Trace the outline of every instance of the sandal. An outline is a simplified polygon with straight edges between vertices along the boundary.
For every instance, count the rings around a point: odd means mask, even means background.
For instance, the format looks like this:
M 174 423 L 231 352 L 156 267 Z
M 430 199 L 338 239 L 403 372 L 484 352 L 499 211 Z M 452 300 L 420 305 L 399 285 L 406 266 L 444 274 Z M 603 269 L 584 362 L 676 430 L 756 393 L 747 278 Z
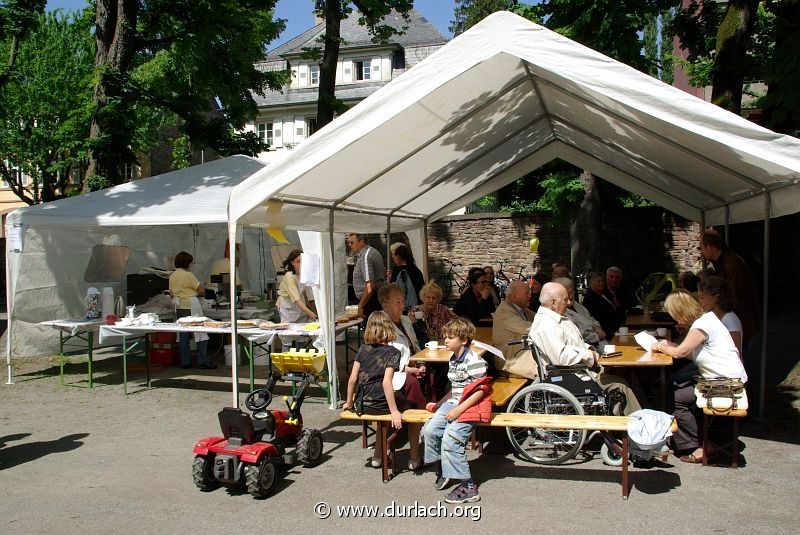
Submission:
M 421 459 L 416 460 L 416 461 L 409 459 L 408 464 L 408 466 L 409 470 L 413 472 L 417 472 L 423 467 L 423 463 Z
M 688 455 L 683 455 L 679 457 L 680 461 L 691 464 L 702 464 L 703 458 L 702 460 L 702 455 L 696 457 L 693 453 Z

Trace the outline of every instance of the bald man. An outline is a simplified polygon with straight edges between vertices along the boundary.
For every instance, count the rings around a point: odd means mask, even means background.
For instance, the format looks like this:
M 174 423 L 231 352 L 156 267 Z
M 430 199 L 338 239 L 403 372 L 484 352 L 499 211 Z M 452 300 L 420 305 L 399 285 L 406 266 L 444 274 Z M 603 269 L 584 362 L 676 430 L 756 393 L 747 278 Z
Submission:
M 502 351 L 505 357 L 505 361 L 493 356 L 495 367 L 501 375 L 519 376 L 534 379 L 539 376 L 536 363 L 530 350 L 522 350 L 520 345 L 509 347 L 508 342 L 528 335 L 535 313 L 527 307 L 530 301 L 530 287 L 526 282 L 519 280 L 514 280 L 509 285 L 506 291 L 506 298 L 498 307 L 493 316 L 493 345 Z
M 595 348 L 585 343 L 578 328 L 565 314 L 571 302 L 566 288 L 558 283 L 550 282 L 543 285 L 540 297 L 540 307 L 534 319 L 529 335 L 540 350 L 547 364 L 557 366 L 572 366 L 581 364 L 597 369 L 599 355 Z M 606 392 L 614 387 L 620 389 L 625 395 L 627 402 L 622 412 L 628 415 L 640 409 L 641 405 L 628 384 L 623 378 L 602 372 L 598 373 L 590 370 L 589 372 Z

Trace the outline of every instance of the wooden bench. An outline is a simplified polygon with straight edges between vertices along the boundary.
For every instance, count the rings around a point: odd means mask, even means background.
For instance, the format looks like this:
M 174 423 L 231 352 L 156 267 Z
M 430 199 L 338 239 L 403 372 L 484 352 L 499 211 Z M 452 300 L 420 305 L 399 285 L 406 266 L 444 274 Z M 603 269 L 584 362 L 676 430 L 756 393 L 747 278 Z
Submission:
M 731 459 L 731 468 L 736 469 L 738 465 L 739 448 L 738 444 L 739 432 L 739 419 L 747 416 L 747 410 L 737 409 L 722 413 L 714 411 L 708 408 L 703 408 L 703 450 L 702 465 L 708 466 L 708 453 L 709 447 L 714 447 L 718 453 L 722 453 Z M 711 442 L 709 436 L 709 429 L 714 417 L 727 417 L 732 418 L 732 436 L 731 441 L 723 444 L 716 444 Z
M 629 494 L 628 475 L 628 440 L 627 436 L 628 416 L 561 415 L 496 412 L 491 414 L 490 421 L 476 424 L 485 427 L 502 427 L 533 428 L 597 430 L 619 435 L 621 439 L 620 453 L 623 459 L 621 481 L 623 498 L 627 499 Z M 346 420 L 360 420 L 364 426 L 368 422 L 375 422 L 378 427 L 378 438 L 383 445 L 382 468 L 383 481 L 387 482 L 397 471 L 393 441 L 389 439 L 389 430 L 391 426 L 391 416 L 387 414 L 375 415 L 366 414 L 359 416 L 355 412 L 343 411 L 340 416 Z M 410 409 L 403 412 L 403 422 L 411 424 L 425 424 L 434 414 L 418 409 Z M 673 421 L 672 432 L 677 431 L 677 424 Z
M 491 400 L 494 408 L 505 407 L 516 393 L 531 382 L 528 379 L 520 377 L 498 377 L 491 382 L 492 390 Z M 362 421 L 362 448 L 366 448 L 369 437 L 372 435 L 372 430 L 368 427 L 369 420 Z M 482 444 L 477 439 L 475 433 L 470 440 L 472 449 L 478 449 L 482 454 Z

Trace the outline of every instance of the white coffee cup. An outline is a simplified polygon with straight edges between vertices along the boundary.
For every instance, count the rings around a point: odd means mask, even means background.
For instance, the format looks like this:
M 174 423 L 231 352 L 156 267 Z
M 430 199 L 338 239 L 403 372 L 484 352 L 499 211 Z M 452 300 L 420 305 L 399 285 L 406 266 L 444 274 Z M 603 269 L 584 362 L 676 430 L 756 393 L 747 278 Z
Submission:
M 433 351 L 437 350 L 438 346 L 438 342 L 436 341 L 430 341 L 426 343 L 426 348 L 431 351 Z
M 619 334 L 622 335 L 627 335 L 629 331 L 629 328 L 626 326 L 620 326 L 619 329 Z
M 616 346 L 612 344 L 606 344 L 604 347 L 604 353 L 607 354 L 612 353 L 616 351 Z
M 424 313 L 421 311 L 415 311 L 414 314 L 416 319 L 423 319 L 424 317 Z
M 656 332 L 658 336 L 663 337 L 665 337 L 667 334 L 667 328 L 663 327 L 659 327 L 661 328 L 657 328 Z

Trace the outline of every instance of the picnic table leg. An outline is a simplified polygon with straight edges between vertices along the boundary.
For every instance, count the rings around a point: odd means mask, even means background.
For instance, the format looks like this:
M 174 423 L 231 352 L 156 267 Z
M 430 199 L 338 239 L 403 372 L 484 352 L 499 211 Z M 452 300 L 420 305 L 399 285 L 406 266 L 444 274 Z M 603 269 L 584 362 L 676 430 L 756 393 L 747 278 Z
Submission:
M 122 346 L 123 350 L 123 374 L 124 394 L 127 395 L 127 353 L 128 349 L 127 344 L 127 337 L 123 335 L 123 342 Z
M 147 387 L 150 388 L 151 386 L 151 374 L 150 365 L 149 342 L 150 336 L 146 333 L 144 336 L 144 354 L 146 370 Z
M 628 438 L 626 433 L 622 438 L 622 495 L 623 499 L 628 499 L 629 493 L 628 470 L 628 458 L 629 454 L 628 447 Z
M 384 483 L 388 482 L 390 478 L 389 476 L 388 463 L 388 427 L 387 422 L 378 422 L 380 444 L 382 445 L 382 456 L 381 460 L 382 474 L 382 478 Z
M 60 380 L 62 387 L 64 384 L 64 363 L 65 359 L 64 348 L 64 333 L 61 331 L 59 331 L 59 344 L 60 348 L 59 352 L 60 372 Z
M 87 345 L 88 367 L 88 388 L 91 389 L 93 388 L 93 333 L 90 329 L 87 334 Z
M 248 345 L 249 352 L 246 352 L 249 360 L 249 367 L 250 389 L 251 393 L 254 389 L 254 346 L 251 340 Z

